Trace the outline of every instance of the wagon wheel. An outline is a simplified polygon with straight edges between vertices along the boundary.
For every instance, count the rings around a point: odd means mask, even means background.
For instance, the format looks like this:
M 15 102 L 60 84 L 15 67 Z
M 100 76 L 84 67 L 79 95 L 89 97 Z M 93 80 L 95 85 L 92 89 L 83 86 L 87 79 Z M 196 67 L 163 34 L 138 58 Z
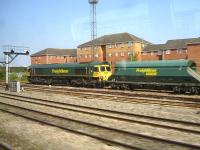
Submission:
M 192 87 L 190 91 L 190 94 L 193 94 L 198 95 L 199 93 L 199 89 L 196 87 Z

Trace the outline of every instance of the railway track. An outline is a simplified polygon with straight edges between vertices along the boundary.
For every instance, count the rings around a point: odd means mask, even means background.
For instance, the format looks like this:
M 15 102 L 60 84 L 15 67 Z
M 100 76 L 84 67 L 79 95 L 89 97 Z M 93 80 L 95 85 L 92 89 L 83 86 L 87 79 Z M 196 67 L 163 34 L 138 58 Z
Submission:
M 72 119 L 65 116 L 59 116 L 52 113 L 35 110 L 31 108 L 27 108 L 21 105 L 17 105 L 11 102 L 5 101 L 0 100 L 0 110 L 20 116 L 39 122 L 58 127 L 67 130 L 92 137 L 114 144 L 120 145 L 128 148 L 139 149 L 149 149 L 150 145 L 152 149 L 161 149 L 164 147 L 171 149 L 200 149 L 200 145 L 166 139 L 151 136 L 143 134 L 135 133 L 131 131 L 127 131 L 119 128 L 118 129 L 104 125 L 100 125 L 82 120 Z M 128 123 L 136 123 L 153 126 L 155 127 L 168 129 L 176 131 L 188 133 L 192 133 L 196 135 L 200 135 L 200 124 L 193 122 L 188 122 L 176 120 L 171 120 L 167 119 L 128 113 L 124 112 L 107 110 L 103 109 L 96 108 L 76 105 L 41 99 L 21 96 L 7 93 L 0 93 L 0 97 L 12 101 L 18 101 L 22 103 L 27 103 L 34 104 L 42 106 L 51 107 L 61 110 L 66 110 L 74 112 L 79 112 L 95 116 L 114 119 L 127 122 Z
M 125 94 L 128 96 L 133 96 L 140 97 L 140 96 L 144 97 L 146 96 L 154 98 L 159 98 L 162 96 L 166 99 L 170 99 L 186 101 L 200 101 L 200 96 L 196 95 L 197 96 L 182 94 L 184 95 L 177 95 L 170 91 L 163 90 L 159 90 L 141 89 L 137 89 L 133 91 L 119 90 L 113 90 L 108 88 L 106 89 L 102 89 L 84 88 L 71 87 L 65 86 L 51 86 L 52 89 L 59 90 L 68 90 L 79 91 L 92 92 L 96 92 L 104 94 L 121 95 Z M 40 88 L 41 87 L 45 89 L 49 89 L 49 87 L 45 85 L 40 85 L 28 84 L 24 84 L 24 87 L 29 88 L 36 87 Z
M 159 95 L 143 93 L 120 92 L 118 90 L 117 92 L 112 90 L 101 90 L 74 88 L 68 88 L 56 87 L 50 88 L 46 86 L 36 86 L 32 87 L 27 86 L 26 88 L 25 86 L 25 90 L 30 91 L 42 92 L 58 94 L 71 95 L 88 98 L 94 98 L 100 100 L 105 100 L 118 102 L 135 103 L 150 104 L 154 105 L 171 106 L 181 107 L 194 108 L 200 108 L 200 98 L 198 97 L 185 97 L 169 95 Z

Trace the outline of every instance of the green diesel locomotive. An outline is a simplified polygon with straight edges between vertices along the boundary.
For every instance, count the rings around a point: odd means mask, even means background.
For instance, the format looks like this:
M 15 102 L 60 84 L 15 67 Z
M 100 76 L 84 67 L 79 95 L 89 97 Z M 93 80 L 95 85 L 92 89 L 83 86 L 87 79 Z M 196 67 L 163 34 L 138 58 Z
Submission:
M 62 84 L 74 86 L 96 87 L 102 87 L 105 85 L 105 81 L 111 76 L 112 72 L 110 65 L 106 62 L 94 62 L 90 63 L 84 63 L 64 64 L 53 64 L 35 65 L 31 65 L 29 68 L 30 75 L 27 80 L 31 83 L 40 84 Z

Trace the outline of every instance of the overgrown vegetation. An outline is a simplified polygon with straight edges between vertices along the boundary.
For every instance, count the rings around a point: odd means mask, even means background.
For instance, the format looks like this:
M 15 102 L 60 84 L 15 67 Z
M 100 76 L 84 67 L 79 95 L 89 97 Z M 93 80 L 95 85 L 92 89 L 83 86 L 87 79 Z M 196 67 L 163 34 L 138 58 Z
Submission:
M 28 71 L 27 72 L 27 67 L 10 67 L 9 70 L 9 80 L 12 81 L 27 81 Z M 6 75 L 5 71 L 5 67 L 2 67 L 1 65 L 0 70 L 0 79 L 1 81 L 5 81 L 5 77 Z

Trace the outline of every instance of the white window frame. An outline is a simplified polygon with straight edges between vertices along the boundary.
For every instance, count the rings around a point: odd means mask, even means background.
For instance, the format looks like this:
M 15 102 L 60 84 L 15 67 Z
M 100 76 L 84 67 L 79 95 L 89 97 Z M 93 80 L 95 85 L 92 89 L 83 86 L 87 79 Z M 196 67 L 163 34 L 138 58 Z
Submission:
M 128 47 L 132 47 L 133 46 L 133 42 L 131 41 L 128 42 Z
M 157 55 L 163 55 L 163 51 L 162 50 L 158 50 L 160 51 L 157 51 Z
M 171 54 L 171 49 L 169 49 L 165 51 L 165 54 Z
M 110 43 L 109 42 L 106 46 L 106 47 L 111 49 L 112 48 L 112 44 Z
M 181 48 L 180 48 L 176 50 L 177 52 L 177 54 L 181 54 L 183 49 Z
M 142 55 L 147 55 L 147 52 L 142 52 Z
M 144 48 L 145 46 L 145 44 L 143 43 L 141 43 L 141 47 Z
M 120 43 L 116 43 L 115 46 L 116 48 L 119 47 Z
M 120 47 L 123 48 L 124 47 L 124 43 L 120 43 Z
M 95 54 L 95 57 L 98 58 L 98 54 Z

